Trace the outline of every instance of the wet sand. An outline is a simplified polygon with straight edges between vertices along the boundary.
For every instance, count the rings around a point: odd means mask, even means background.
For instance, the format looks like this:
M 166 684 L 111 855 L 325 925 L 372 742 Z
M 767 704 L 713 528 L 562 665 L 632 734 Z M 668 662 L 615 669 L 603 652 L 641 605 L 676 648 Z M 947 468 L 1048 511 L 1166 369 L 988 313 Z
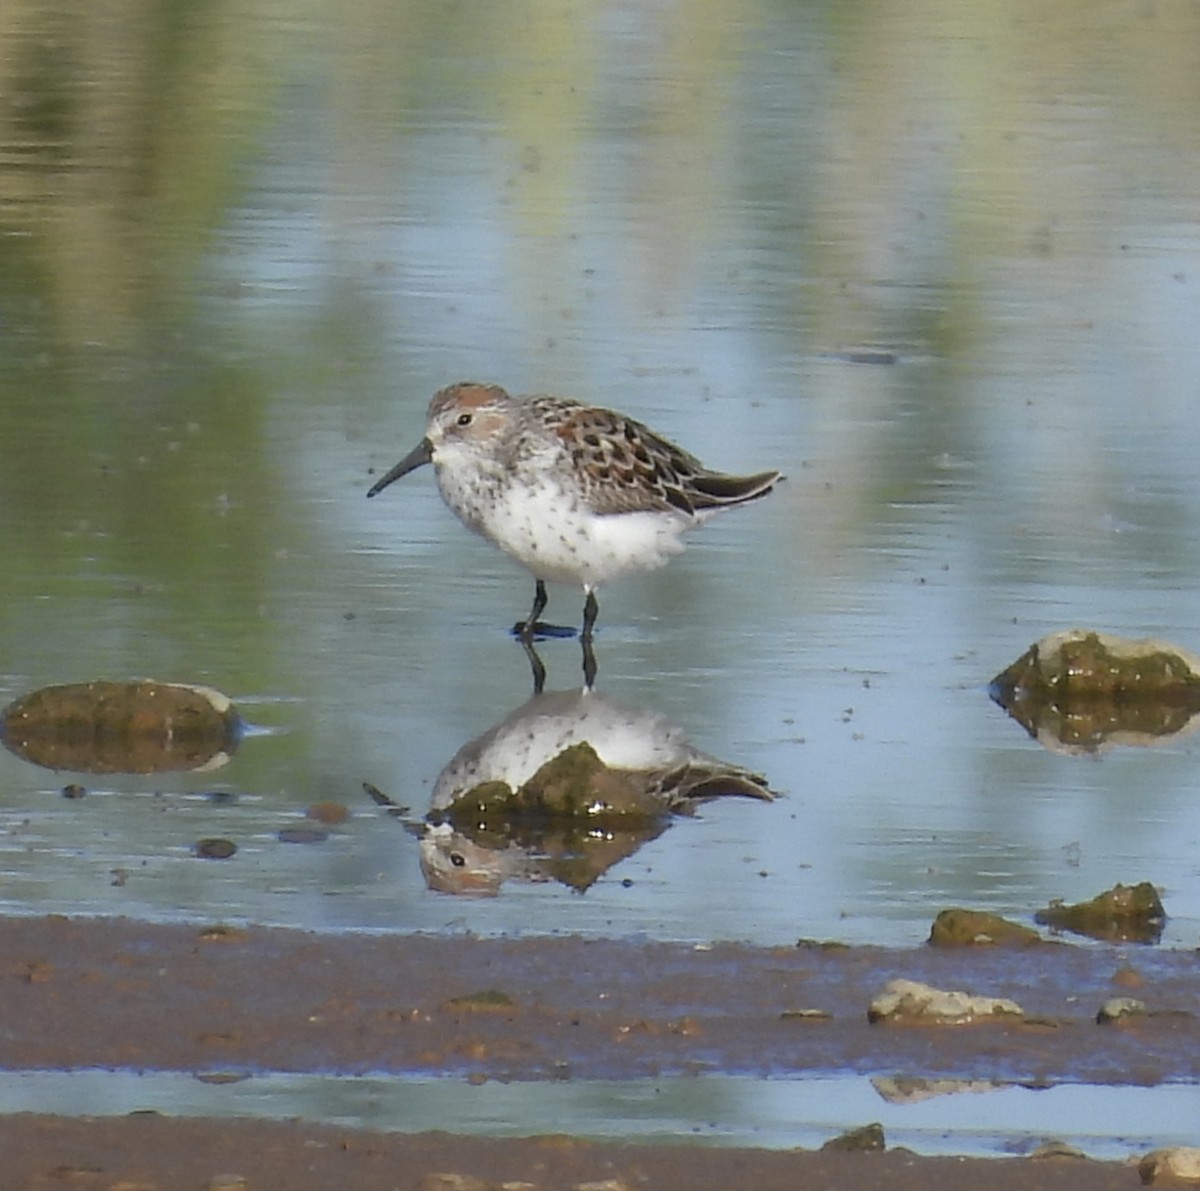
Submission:
M 329 935 L 283 930 L 166 926 L 107 919 L 0 919 L 0 1023 L 0 1063 L 6 1070 L 111 1067 L 218 1074 L 261 1071 L 456 1076 L 471 1080 L 610 1079 L 710 1072 L 770 1076 L 847 1072 L 945 1078 L 1140 1084 L 1193 1079 L 1200 1068 L 1200 970 L 1194 953 L 1049 944 L 1019 951 L 800 947 L 768 949 L 721 944 L 708 948 L 598 940 Z M 248 1187 L 446 1187 L 436 1173 L 554 1188 L 614 1179 L 613 1187 L 848 1187 L 1115 1188 L 1141 1185 L 1132 1166 L 1084 1161 L 921 1159 L 903 1152 L 840 1154 L 589 1143 L 564 1139 L 494 1140 L 439 1134 L 378 1133 L 297 1122 L 186 1120 L 147 1115 L 69 1119 L 16 1115 L 0 1118 L 0 1187 L 215 1187 L 217 1176 L 238 1175 Z M 905 1028 L 867 1023 L 866 1004 L 896 975 L 1016 999 L 1027 1012 L 1024 1020 L 970 1028 Z M 1146 1001 L 1150 1014 L 1118 1027 L 1095 1024 L 1099 1003 L 1118 994 Z

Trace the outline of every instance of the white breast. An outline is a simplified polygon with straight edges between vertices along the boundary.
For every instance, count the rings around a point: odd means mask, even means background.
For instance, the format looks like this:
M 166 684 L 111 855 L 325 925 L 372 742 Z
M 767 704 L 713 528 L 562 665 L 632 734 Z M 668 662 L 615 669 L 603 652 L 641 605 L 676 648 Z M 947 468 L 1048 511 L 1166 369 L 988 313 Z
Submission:
M 593 588 L 626 573 L 654 569 L 684 548 L 679 536 L 696 521 L 682 513 L 634 513 L 597 515 L 574 493 L 549 476 L 538 477 L 536 484 L 527 484 L 510 475 L 503 484 L 475 485 L 455 468 L 439 468 L 438 481 L 445 501 L 467 525 L 476 530 L 543 580 L 574 583 Z
M 678 538 L 691 521 L 679 515 L 640 513 L 597 515 L 577 498 L 553 484 L 544 484 L 537 492 L 511 485 L 499 498 L 485 524 L 485 534 L 543 580 L 573 582 L 592 588 L 629 572 L 654 569 L 684 548 Z

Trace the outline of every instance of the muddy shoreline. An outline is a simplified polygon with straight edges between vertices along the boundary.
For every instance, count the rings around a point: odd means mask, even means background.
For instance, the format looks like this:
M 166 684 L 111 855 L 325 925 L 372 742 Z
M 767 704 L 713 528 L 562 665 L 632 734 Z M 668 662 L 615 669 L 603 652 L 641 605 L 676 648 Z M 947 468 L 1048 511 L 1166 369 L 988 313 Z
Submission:
M 815 945 L 768 949 L 721 943 L 710 947 L 571 938 L 483 939 L 467 936 L 371 936 L 52 917 L 0 919 L 0 1021 L 21 1024 L 0 1031 L 0 1066 L 9 1071 L 108 1068 L 216 1073 L 420 1074 L 483 1080 L 612 1079 L 706 1073 L 783 1076 L 845 1072 L 935 1078 L 1136 1084 L 1194 1079 L 1200 1067 L 1200 965 L 1194 952 L 1049 944 L 1020 950 L 846 948 Z M 0 1118 L 1 1186 L 47 1186 L 53 1170 L 75 1170 L 83 1185 L 205 1186 L 224 1169 L 239 1171 L 251 1186 L 423 1186 L 438 1171 L 554 1187 L 615 1177 L 633 1186 L 788 1185 L 811 1176 L 832 1187 L 963 1185 L 964 1161 L 908 1155 L 789 1153 L 374 1133 L 297 1122 L 189 1121 L 152 1116 L 59 1118 L 14 1114 Z M 869 1025 L 869 999 L 896 976 L 1017 999 L 1025 1019 L 963 1029 Z M 1004 1188 L 1138 1186 L 1137 1171 L 1114 1163 L 970 1159 L 972 1186 Z M 1133 993 L 1150 1013 L 1120 1026 L 1096 1024 L 1096 1011 L 1105 998 Z M 305 1183 L 306 1161 L 326 1180 Z

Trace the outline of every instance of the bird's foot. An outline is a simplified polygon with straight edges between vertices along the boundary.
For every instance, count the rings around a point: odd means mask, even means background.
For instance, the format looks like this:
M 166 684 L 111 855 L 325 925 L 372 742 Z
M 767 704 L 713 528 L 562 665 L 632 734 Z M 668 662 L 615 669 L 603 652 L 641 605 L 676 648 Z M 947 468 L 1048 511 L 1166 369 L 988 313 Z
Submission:
M 511 631 L 513 636 L 523 640 L 537 640 L 571 638 L 577 636 L 578 630 L 572 626 L 563 626 L 550 624 L 542 621 L 534 621 L 532 625 L 527 622 L 518 622 L 514 624 Z

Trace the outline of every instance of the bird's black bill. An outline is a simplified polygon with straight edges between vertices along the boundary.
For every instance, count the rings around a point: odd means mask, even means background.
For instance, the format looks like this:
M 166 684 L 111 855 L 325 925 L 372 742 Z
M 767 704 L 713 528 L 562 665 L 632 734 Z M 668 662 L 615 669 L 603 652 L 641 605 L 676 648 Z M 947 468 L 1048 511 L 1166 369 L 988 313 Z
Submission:
M 418 467 L 431 462 L 432 458 L 432 447 L 427 437 L 411 452 L 371 486 L 366 494 L 368 498 L 373 497 L 392 483 Z

